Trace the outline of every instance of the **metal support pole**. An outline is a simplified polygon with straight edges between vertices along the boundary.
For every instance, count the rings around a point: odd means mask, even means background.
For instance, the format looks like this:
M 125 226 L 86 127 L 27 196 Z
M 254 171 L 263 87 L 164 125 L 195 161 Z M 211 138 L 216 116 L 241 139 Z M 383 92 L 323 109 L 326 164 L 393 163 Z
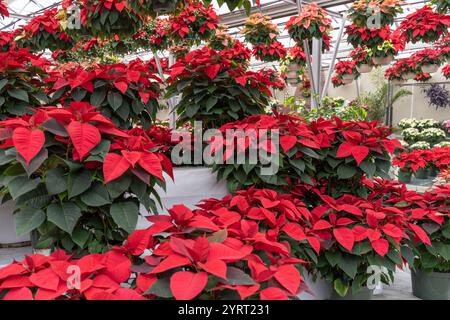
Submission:
M 173 97 L 169 99 L 168 100 L 168 104 L 170 112 L 169 115 L 169 124 L 170 128 L 176 129 L 176 124 L 177 116 L 175 107 L 177 103 L 177 97 Z M 171 52 L 169 55 L 169 67 L 173 66 L 175 63 L 175 58 Z
M 339 29 L 338 36 L 333 54 L 333 55 L 328 73 L 321 96 L 321 101 L 323 100 L 328 91 L 329 85 L 331 81 L 332 75 L 333 74 L 339 48 L 342 38 L 346 20 L 346 16 L 345 14 L 342 18 L 342 22 Z
M 322 54 L 322 39 L 313 39 L 312 48 L 312 69 L 313 71 L 315 84 L 316 92 L 319 93 L 321 92 L 321 76 Z

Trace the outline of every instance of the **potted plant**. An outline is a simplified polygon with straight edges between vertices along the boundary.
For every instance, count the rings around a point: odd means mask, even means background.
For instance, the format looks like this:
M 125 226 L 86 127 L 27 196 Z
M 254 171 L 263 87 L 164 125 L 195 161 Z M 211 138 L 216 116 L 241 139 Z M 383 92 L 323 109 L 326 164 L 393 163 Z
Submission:
M 421 71 L 417 73 L 415 78 L 413 79 L 416 81 L 421 82 L 425 82 L 429 81 L 432 77 L 432 75 L 428 73 L 426 73 L 422 71 Z
M 171 67 L 171 72 L 168 91 L 165 97 L 169 97 L 180 94 L 181 98 L 176 108 L 180 125 L 201 120 L 205 129 L 216 128 L 223 124 L 233 120 L 243 118 L 250 115 L 264 113 L 264 109 L 268 104 L 268 100 L 271 95 L 270 88 L 275 84 L 257 72 L 247 71 L 247 66 L 228 59 L 226 52 L 217 52 L 207 46 L 193 51 L 178 60 L 176 64 Z
M 47 59 L 33 54 L 26 49 L 20 49 L 10 48 L 10 50 L 5 52 L 0 52 L 0 72 L 1 76 L 0 87 L 0 119 L 28 114 L 35 108 L 47 103 L 49 99 L 45 91 L 45 81 L 49 75 L 46 70 L 50 63 Z
M 398 181 L 404 183 L 410 183 L 413 172 L 417 175 L 421 178 L 426 170 L 427 162 L 425 155 L 425 152 L 421 150 L 413 150 L 415 151 L 399 153 L 393 160 L 393 165 L 399 167 L 398 176 Z
M 404 0 L 393 0 L 395 1 L 383 0 L 374 1 L 366 0 L 358 0 L 353 2 L 348 14 L 349 19 L 355 24 L 360 27 L 366 27 L 371 24 L 375 24 L 378 28 L 392 25 L 397 15 L 404 12 L 403 11 L 402 5 L 404 5 Z
M 373 63 L 376 65 L 381 65 L 383 66 L 388 65 L 393 61 L 394 57 L 398 52 L 398 50 L 396 49 L 392 40 L 386 40 L 380 45 L 373 49 L 372 50 L 372 55 Z
M 334 75 L 331 80 L 334 87 L 337 88 L 344 85 L 350 84 L 353 80 L 344 81 L 339 75 Z
M 0 14 L 3 18 L 5 17 L 9 17 L 9 12 L 7 6 L 4 2 L 3 0 L 0 0 Z
M 115 244 L 120 244 L 136 228 L 140 203 L 149 211 L 156 211 L 156 200 L 150 198 L 151 193 L 158 199 L 154 188 L 155 184 L 164 185 L 163 171 L 171 173 L 171 161 L 154 149 L 155 145 L 141 129 L 135 128 L 127 132 L 122 131 L 87 102 L 71 102 L 67 108 L 43 107 L 36 109 L 34 115 L 2 120 L 0 124 L 3 133 L 1 138 L 2 156 L 2 166 L 1 185 L 8 198 L 15 200 L 15 223 L 18 236 L 32 231 L 34 249 L 63 248 L 70 251 L 95 253 L 104 251 Z M 14 175 L 7 176 L 14 170 Z
M 385 76 L 392 84 L 397 85 L 404 83 L 407 80 L 400 74 L 400 70 L 398 69 L 393 66 L 391 67 L 386 69 Z
M 321 245 L 317 262 L 311 269 L 315 276 L 325 279 L 334 289 L 330 299 L 361 300 L 371 299 L 373 291 L 378 284 L 371 276 L 376 272 L 381 283 L 390 284 L 393 280 L 397 265 L 403 264 L 402 247 L 406 245 L 410 236 L 423 230 L 419 227 L 412 228 L 409 223 L 407 214 L 396 207 L 384 204 L 379 198 L 385 196 L 387 192 L 386 188 L 374 187 L 378 183 L 370 182 L 370 187 L 366 198 L 350 195 L 345 195 L 334 199 L 322 193 L 319 188 L 313 188 L 300 186 L 298 191 L 303 193 L 308 199 L 313 198 L 311 211 L 312 219 L 312 229 L 319 234 Z M 378 267 L 374 270 L 374 266 Z
M 171 40 L 169 36 L 169 30 L 170 24 L 168 19 L 164 18 L 157 17 L 154 19 L 149 19 L 144 25 L 137 33 L 133 35 L 134 44 L 134 48 L 141 49 L 149 49 L 154 52 L 167 50 L 171 44 Z
M 424 49 L 414 53 L 411 57 L 411 59 L 416 61 L 417 65 L 423 72 L 428 74 L 437 72 L 442 63 L 441 52 L 435 49 Z
M 221 55 L 227 59 L 234 61 L 245 66 L 248 66 L 252 57 L 252 50 L 251 50 L 243 43 L 237 39 L 236 39 L 230 48 L 226 48 L 221 51 Z
M 434 145 L 446 139 L 446 135 L 445 131 L 440 128 L 426 128 L 420 132 L 419 138 L 421 141 L 425 141 L 431 144 L 432 145 Z
M 314 2 L 304 5 L 299 16 L 291 17 L 286 24 L 286 28 L 291 38 L 297 43 L 302 44 L 303 40 L 311 41 L 313 38 L 318 39 L 323 39 L 324 35 L 330 33 L 332 28 L 331 24 L 332 22 L 325 10 L 320 7 Z
M 88 66 L 87 68 L 80 65 L 75 66 L 66 70 L 56 70 L 48 81 L 51 85 L 50 93 L 53 101 L 64 104 L 73 101 L 85 101 L 99 107 L 99 111 L 112 120 L 115 124 L 124 129 L 131 129 L 137 122 L 147 128 L 151 125 L 158 109 L 158 103 L 157 98 L 159 97 L 161 80 L 145 63 L 138 59 L 126 64 L 122 63 Z
M 21 27 L 24 33 L 19 37 L 24 37 L 18 41 L 20 41 L 22 46 L 29 48 L 30 51 L 43 51 L 46 49 L 53 51 L 59 49 L 66 50 L 73 46 L 73 40 L 66 34 L 61 26 L 60 18 L 61 12 L 60 13 L 56 7 L 52 9 L 46 10 L 40 15 L 33 17 L 28 23 Z
M 437 41 L 442 35 L 446 35 L 448 33 L 448 29 L 450 25 L 450 16 L 441 14 L 433 11 L 433 9 L 429 6 L 424 6 L 424 7 L 408 15 L 400 24 L 399 29 L 402 33 L 402 37 L 408 42 L 417 43 L 415 42 L 421 41 L 427 43 L 432 43 Z
M 340 76 L 343 80 L 352 80 L 356 79 L 360 75 L 357 69 L 356 68 L 356 64 L 354 60 L 341 60 L 335 64 L 335 73 Z
M 450 79 L 450 66 L 448 63 L 447 66 L 446 64 L 442 70 L 442 73 L 446 79 Z
M 350 57 L 352 58 L 355 63 L 358 72 L 361 73 L 368 73 L 372 71 L 373 67 L 373 63 L 371 55 L 371 51 L 366 47 L 364 47 L 358 46 L 357 48 L 350 53 Z
M 287 53 L 286 49 L 281 42 L 277 41 L 273 42 L 269 43 L 271 44 L 264 44 L 253 46 L 253 55 L 258 59 L 264 62 L 271 62 L 278 61 L 286 57 Z
M 279 34 L 278 26 L 272 22 L 270 17 L 261 13 L 254 13 L 245 20 L 245 24 L 241 31 L 244 36 L 245 41 L 253 45 L 253 46 L 257 46 L 274 42 Z
M 169 33 L 171 37 L 176 44 L 184 43 L 190 45 L 195 44 L 199 44 L 201 41 L 208 40 L 213 36 L 218 23 L 218 17 L 211 4 L 206 6 L 200 1 L 187 1 L 185 6 L 182 9 L 180 13 L 175 16 L 173 16 L 169 19 L 170 23 Z
M 85 37 L 83 36 L 98 37 L 103 39 L 110 38 L 114 33 L 123 38 L 134 35 L 140 29 L 143 23 L 143 18 L 136 10 L 131 7 L 129 1 L 125 0 L 68 0 L 63 2 L 63 8 L 66 12 L 65 17 L 61 20 L 65 20 L 67 27 L 65 31 L 75 38 Z M 67 24 L 67 20 L 74 8 L 80 11 L 80 28 L 75 28 L 78 26 L 72 26 Z
M 222 51 L 222 50 L 231 48 L 236 40 L 229 34 L 227 26 L 220 24 L 219 24 L 216 29 L 215 34 L 210 40 L 208 44 L 209 47 L 217 51 Z
M 450 256 L 447 251 L 450 246 L 450 226 L 449 217 L 450 193 L 449 184 L 438 186 L 423 195 L 426 210 L 421 209 L 419 205 L 414 206 L 416 209 L 412 211 L 412 215 L 411 219 L 424 230 L 423 238 L 428 237 L 428 241 L 413 242 L 411 246 L 413 250 L 415 258 L 413 263 L 411 263 L 411 273 L 413 293 L 415 296 L 425 300 L 450 300 L 450 267 L 449 269 Z
M 298 83 L 300 74 L 302 69 L 306 64 L 306 55 L 301 47 L 297 45 L 293 47 L 289 48 L 286 56 L 281 62 L 281 68 L 283 73 L 285 73 L 288 80 L 295 84 Z
M 381 45 L 387 40 L 390 39 L 391 31 L 389 25 L 381 29 L 372 29 L 365 27 L 359 27 L 355 24 L 351 24 L 346 27 L 347 40 L 355 49 L 361 46 L 365 46 L 370 49 L 376 48 Z

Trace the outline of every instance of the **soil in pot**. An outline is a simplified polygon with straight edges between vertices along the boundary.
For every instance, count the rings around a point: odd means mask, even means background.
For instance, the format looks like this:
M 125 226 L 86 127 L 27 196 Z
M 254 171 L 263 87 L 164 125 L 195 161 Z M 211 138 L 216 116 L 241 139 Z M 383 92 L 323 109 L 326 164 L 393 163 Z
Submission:
M 373 70 L 373 66 L 368 64 L 363 64 L 359 66 L 357 66 L 357 69 L 360 74 L 361 73 L 369 73 Z
M 428 170 L 426 168 L 420 169 L 418 169 L 414 174 L 417 179 L 428 179 Z
M 426 273 L 420 270 L 413 271 L 412 269 L 411 274 L 413 295 L 421 299 L 426 300 L 450 300 L 450 273 L 438 273 L 434 272 L 430 273 Z
M 402 183 L 410 183 L 412 178 L 412 172 L 408 171 L 400 170 L 398 172 L 398 181 Z

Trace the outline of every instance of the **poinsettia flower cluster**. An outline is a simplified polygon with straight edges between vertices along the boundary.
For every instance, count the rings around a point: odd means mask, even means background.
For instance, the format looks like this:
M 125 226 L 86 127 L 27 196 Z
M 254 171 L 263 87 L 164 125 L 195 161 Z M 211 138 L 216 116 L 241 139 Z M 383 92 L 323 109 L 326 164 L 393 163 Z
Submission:
M 427 167 L 429 159 L 429 154 L 428 150 L 417 150 L 419 149 L 408 152 L 403 152 L 396 156 L 393 160 L 393 165 L 398 166 L 401 170 L 406 171 L 410 171 L 415 172 L 419 169 L 423 169 Z
M 358 76 L 359 74 L 358 70 L 356 68 L 356 62 L 353 60 L 341 60 L 336 63 L 335 68 L 335 73 L 339 76 L 349 75 L 353 75 Z
M 1 300 L 145 300 L 136 290 L 120 286 L 131 278 L 131 261 L 127 256 L 113 251 L 102 254 L 87 255 L 81 258 L 74 258 L 61 250 L 57 250 L 49 256 L 45 256 L 37 254 L 27 255 L 23 261 L 15 262 L 0 270 L 0 292 L 5 293 Z M 70 282 L 69 278 L 73 274 L 74 270 L 80 270 L 80 283 Z
M 249 49 L 245 44 L 238 40 L 235 40 L 230 48 L 226 48 L 221 51 L 221 55 L 230 60 L 234 60 L 245 65 L 249 63 L 252 56 L 252 50 Z
M 379 29 L 370 29 L 366 27 L 360 27 L 354 24 L 346 26 L 346 31 L 348 43 L 352 44 L 355 49 L 362 45 L 366 46 L 370 49 L 375 48 L 380 45 L 386 40 L 390 39 L 391 34 L 391 30 L 389 26 Z
M 337 75 L 334 75 L 331 80 L 334 87 L 336 88 L 344 85 L 344 83 L 341 77 Z
M 441 65 L 442 63 L 442 54 L 440 50 L 435 49 L 431 48 L 429 48 L 418 51 L 411 55 L 410 60 L 415 61 L 417 66 L 420 67 L 424 65 L 431 64 Z
M 410 57 L 409 57 L 397 60 L 393 65 L 386 69 L 385 77 L 389 78 L 391 80 L 397 79 L 404 80 L 403 76 L 408 73 L 412 73 L 416 74 L 419 71 L 418 66 L 418 61 L 412 56 Z
M 56 49 L 60 49 L 64 50 L 70 48 L 73 44 L 72 38 L 65 33 L 58 18 L 59 11 L 56 7 L 52 9 L 46 10 L 40 15 L 33 17 L 28 23 L 21 27 L 24 32 L 23 46 L 27 47 L 34 51 L 43 51 L 48 48 L 52 51 Z
M 137 289 L 147 297 L 165 297 L 157 288 L 161 286 L 168 290 L 168 298 L 187 300 L 198 298 L 218 299 L 227 295 L 239 299 L 251 299 L 255 298 L 273 300 L 295 298 L 303 289 L 303 281 L 298 268 L 306 262 L 291 255 L 290 245 L 280 239 L 279 231 L 260 228 L 261 224 L 286 226 L 286 230 L 291 230 L 287 219 L 302 220 L 302 215 L 309 213 L 301 203 L 288 195 L 282 197 L 270 190 L 253 190 L 248 192 L 227 197 L 223 200 L 205 200 L 200 209 L 192 211 L 183 205 L 177 205 L 169 210 L 170 216 L 153 216 L 147 218 L 154 223 L 149 229 L 134 232 L 123 247 L 115 250 L 138 257 L 147 249 L 152 250 L 152 254 L 144 257 L 141 266 L 149 271 L 139 273 L 137 280 Z M 315 238 L 311 236 L 311 241 L 316 244 Z M 163 232 L 168 237 L 160 237 Z
M 141 123 L 148 127 L 157 110 L 157 99 L 160 94 L 160 86 L 161 80 L 155 73 L 151 71 L 148 65 L 139 59 L 125 63 L 93 65 L 87 68 L 79 65 L 65 71 L 54 70 L 51 77 L 47 80 L 51 86 L 50 92 L 63 103 L 71 100 L 81 90 L 87 93 L 81 98 L 91 102 L 100 107 L 100 111 L 109 117 L 116 123 L 125 129 L 131 126 L 130 121 L 146 120 L 148 122 Z
M 270 17 L 261 13 L 254 13 L 245 20 L 244 28 L 240 31 L 244 35 L 245 41 L 255 46 L 268 45 L 276 40 L 279 33 L 278 28 L 276 24 L 272 22 Z
M 67 10 L 75 6 L 80 8 L 80 17 L 81 29 L 68 29 L 71 35 L 75 37 L 88 34 L 95 37 L 108 38 L 111 34 L 115 33 L 121 36 L 130 36 L 134 34 L 139 30 L 143 23 L 143 17 L 135 9 L 131 7 L 129 0 L 64 0 L 62 3 L 63 10 Z
M 134 43 L 136 47 L 158 51 L 158 50 L 162 51 L 168 49 L 171 43 L 169 36 L 169 32 L 170 24 L 169 19 L 165 18 L 157 17 L 154 19 L 149 19 L 139 31 L 132 36 Z
M 183 41 L 187 43 L 197 43 L 202 40 L 206 40 L 212 37 L 218 24 L 218 17 L 211 4 L 206 6 L 200 1 L 187 1 L 180 13 L 175 16 L 171 16 L 169 20 L 170 24 L 169 32 L 175 43 L 183 43 Z
M 263 78 L 264 79 L 268 79 L 271 84 L 271 87 L 275 89 L 283 90 L 286 86 L 286 84 L 284 80 L 278 71 L 274 69 L 270 68 L 264 68 L 257 71 L 260 76 L 261 82 Z
M 447 66 L 446 64 L 442 70 L 442 73 L 446 79 L 450 79 L 450 66 L 448 63 Z
M 441 36 L 447 34 L 450 23 L 450 15 L 441 14 L 436 12 L 429 6 L 425 6 L 408 15 L 400 24 L 399 29 L 402 33 L 402 36 L 409 42 L 415 43 L 419 41 L 430 43 L 437 41 Z
M 359 66 L 363 64 L 369 65 L 373 65 L 373 63 L 370 50 L 367 47 L 359 46 L 357 48 L 352 51 L 351 50 L 350 56 L 357 66 Z
M 24 115 L 31 112 L 31 109 L 46 103 L 48 99 L 44 91 L 45 85 L 44 81 L 48 76 L 46 69 L 50 66 L 50 62 L 41 56 L 30 53 L 26 48 L 18 49 L 11 47 L 7 52 L 0 52 L 0 74 L 4 82 L 0 90 L 0 96 L 3 101 L 0 107 L 0 119 L 10 116 Z
M 374 1 L 368 0 L 358 0 L 353 2 L 348 15 L 351 20 L 357 25 L 363 27 L 368 25 L 368 21 L 372 19 L 374 14 L 379 14 L 379 22 L 382 27 L 392 25 L 394 22 L 395 18 L 398 14 L 403 12 L 402 5 L 406 2 L 403 0 L 378 0 Z
M 0 15 L 3 17 L 9 17 L 9 12 L 7 6 L 4 2 L 4 0 L 0 0 Z
M 275 177 L 261 175 L 261 163 L 249 167 L 241 166 L 232 166 L 218 163 L 214 164 L 213 171 L 217 171 L 219 176 L 228 181 L 230 189 L 235 190 L 244 188 L 248 185 L 267 186 L 280 189 L 289 187 L 296 183 L 296 179 L 310 183 L 319 180 L 336 181 L 337 189 L 346 185 L 343 181 L 358 181 L 363 175 L 373 176 L 378 174 L 383 175 L 391 163 L 385 157 L 393 153 L 396 147 L 400 147 L 400 141 L 389 139 L 390 131 L 389 127 L 379 126 L 377 122 L 347 122 L 336 118 L 329 120 L 320 119 L 312 122 L 306 122 L 299 118 L 282 114 L 273 116 L 261 115 L 252 116 L 240 121 L 229 123 L 221 127 L 222 136 L 213 136 L 210 141 L 212 154 L 225 162 L 236 154 L 246 156 L 247 152 L 257 150 L 265 150 L 268 156 L 279 153 L 279 171 Z M 230 137 L 223 137 L 227 130 L 243 130 L 245 136 L 236 140 Z M 374 158 L 378 158 L 380 167 L 365 164 Z M 278 129 L 279 141 L 273 139 L 269 133 Z M 351 162 L 354 168 L 347 168 Z
M 296 45 L 288 49 L 288 53 L 287 58 L 294 63 L 296 63 L 302 66 L 306 65 L 306 55 L 301 46 Z
M 291 38 L 298 43 L 301 44 L 303 40 L 322 39 L 325 34 L 329 34 L 332 29 L 332 22 L 325 10 L 320 7 L 314 2 L 304 5 L 299 16 L 292 16 L 286 24 L 286 28 L 288 31 Z
M 420 71 L 416 74 L 414 80 L 420 82 L 425 82 L 429 81 L 432 77 L 432 75 L 431 74 Z
M 12 47 L 20 47 L 21 43 L 17 43 L 16 44 L 15 39 L 20 32 L 21 32 L 20 29 L 5 31 L 0 31 L 0 51 L 3 52 L 7 51 Z
M 282 43 L 278 41 L 274 41 L 276 42 L 272 42 L 269 44 L 261 44 L 254 46 L 253 47 L 253 55 L 258 59 L 265 62 L 269 62 L 278 61 L 285 58 L 287 54 L 287 50 L 286 49 Z

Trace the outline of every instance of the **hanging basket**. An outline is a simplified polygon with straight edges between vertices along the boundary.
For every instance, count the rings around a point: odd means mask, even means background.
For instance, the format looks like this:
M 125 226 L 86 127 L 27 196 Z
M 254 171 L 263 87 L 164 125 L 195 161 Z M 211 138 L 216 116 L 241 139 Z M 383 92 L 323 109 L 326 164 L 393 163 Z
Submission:
M 357 69 L 359 73 L 370 73 L 373 69 L 373 65 L 366 64 L 362 64 L 358 66 L 357 65 Z
M 342 79 L 342 83 L 345 85 L 347 85 L 353 82 L 353 79 Z
M 414 79 L 416 77 L 416 73 L 412 72 L 407 72 L 409 73 L 405 73 L 402 77 L 404 78 L 402 79 L 409 80 Z
M 429 73 L 429 74 L 437 72 L 439 69 L 439 65 L 435 64 L 426 64 L 421 67 L 423 68 L 421 68 L 424 73 Z
M 375 65 L 379 65 L 384 66 L 388 65 L 392 62 L 394 58 L 393 55 L 387 55 L 389 56 L 381 57 L 373 57 L 373 62 Z

